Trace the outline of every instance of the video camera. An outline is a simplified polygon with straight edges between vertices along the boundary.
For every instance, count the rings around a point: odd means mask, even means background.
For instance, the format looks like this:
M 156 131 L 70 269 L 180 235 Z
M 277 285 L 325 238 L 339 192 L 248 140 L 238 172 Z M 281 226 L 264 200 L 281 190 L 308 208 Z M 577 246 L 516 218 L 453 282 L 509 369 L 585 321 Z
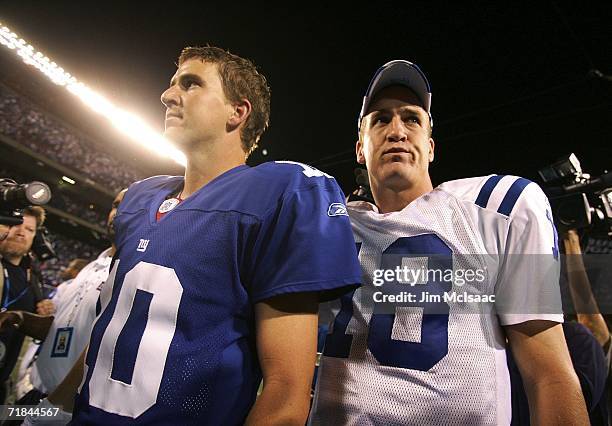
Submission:
M 545 184 L 544 189 L 549 198 L 555 223 L 561 232 L 570 229 L 581 229 L 588 230 L 591 236 L 608 238 L 612 236 L 612 172 L 607 172 L 597 177 L 592 177 L 588 174 L 583 172 L 578 158 L 572 153 L 550 165 L 537 171 Z
M 0 225 L 18 225 L 24 222 L 20 210 L 31 205 L 43 205 L 48 203 L 51 198 L 51 192 L 48 186 L 41 182 L 35 181 L 24 184 L 19 184 L 12 179 L 4 178 L 0 178 Z

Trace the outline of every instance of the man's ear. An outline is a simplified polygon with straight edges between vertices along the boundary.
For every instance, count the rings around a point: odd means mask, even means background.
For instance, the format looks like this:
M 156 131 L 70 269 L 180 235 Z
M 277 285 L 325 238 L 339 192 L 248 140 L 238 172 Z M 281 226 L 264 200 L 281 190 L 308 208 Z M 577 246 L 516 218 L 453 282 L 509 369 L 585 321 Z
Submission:
M 363 144 L 361 140 L 362 139 L 358 139 L 356 143 L 356 157 L 357 163 L 361 164 L 365 164 L 365 156 L 363 152 Z
M 434 160 L 435 142 L 430 136 L 429 141 L 429 162 L 433 162 Z
M 252 110 L 252 105 L 247 99 L 243 99 L 236 103 L 232 104 L 232 111 L 227 123 L 228 127 L 235 128 L 239 126 L 246 121 Z

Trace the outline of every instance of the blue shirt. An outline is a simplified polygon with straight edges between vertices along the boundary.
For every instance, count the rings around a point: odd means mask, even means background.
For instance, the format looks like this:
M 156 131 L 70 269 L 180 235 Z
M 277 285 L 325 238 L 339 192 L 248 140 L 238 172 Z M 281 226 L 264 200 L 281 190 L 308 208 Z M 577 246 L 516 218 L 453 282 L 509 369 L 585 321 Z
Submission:
M 254 401 L 261 378 L 255 343 L 254 304 L 281 294 L 317 291 L 323 301 L 353 289 L 362 277 L 343 195 L 334 179 L 310 167 L 295 163 L 266 163 L 253 168 L 243 165 L 225 172 L 193 194 L 157 222 L 156 213 L 161 203 L 183 185 L 183 177 L 157 176 L 131 185 L 119 209 L 115 221 L 117 251 L 109 279 L 102 289 L 100 303 L 101 314 L 94 326 L 86 362 L 86 378 L 76 402 L 73 419 L 78 424 L 243 424 Z

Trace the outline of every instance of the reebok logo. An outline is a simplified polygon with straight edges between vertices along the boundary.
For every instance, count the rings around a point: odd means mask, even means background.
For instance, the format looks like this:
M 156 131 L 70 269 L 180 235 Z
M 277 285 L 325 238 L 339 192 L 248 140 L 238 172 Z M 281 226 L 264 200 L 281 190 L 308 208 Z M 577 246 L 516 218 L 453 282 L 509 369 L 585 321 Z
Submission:
M 331 203 L 329 207 L 327 213 L 329 217 L 340 216 L 348 216 L 347 210 L 344 204 L 340 203 Z

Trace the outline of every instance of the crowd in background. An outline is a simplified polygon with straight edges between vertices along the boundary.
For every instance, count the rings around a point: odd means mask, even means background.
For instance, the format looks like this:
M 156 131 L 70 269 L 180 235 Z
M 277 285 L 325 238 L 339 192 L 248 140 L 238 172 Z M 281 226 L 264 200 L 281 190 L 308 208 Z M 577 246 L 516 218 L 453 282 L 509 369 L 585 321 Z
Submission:
M 49 205 L 86 221 L 92 224 L 105 228 L 106 224 L 106 218 L 105 214 L 101 213 L 97 210 L 89 208 L 85 203 L 80 202 L 76 202 L 63 193 L 55 191 Z
M 70 261 L 76 258 L 80 258 L 88 260 L 92 260 L 98 255 L 101 250 L 90 245 L 84 242 L 69 238 L 56 233 L 50 232 L 48 237 L 53 247 L 57 257 L 49 259 L 39 265 L 40 270 L 42 277 L 42 281 L 46 291 L 60 284 L 63 280 L 61 276 L 62 270 L 68 265 Z
M 17 96 L 7 89 L 0 85 L 0 133 L 42 155 L 76 171 L 91 179 L 95 182 L 115 192 L 144 177 L 135 172 L 133 167 L 129 167 L 120 160 L 111 156 L 107 153 L 96 150 L 92 142 L 85 140 L 85 137 L 77 134 L 62 123 L 47 114 L 24 97 Z
M 27 147 L 38 154 L 48 159 L 53 160 L 91 179 L 98 184 L 113 191 L 126 187 L 131 183 L 144 177 L 136 173 L 133 167 L 129 167 L 120 160 L 96 148 L 92 141 L 72 130 L 59 120 L 46 113 L 26 98 L 19 96 L 0 84 L 0 134 Z M 57 256 L 38 264 L 42 276 L 43 290 L 47 293 L 63 281 L 62 272 L 73 258 L 81 258 L 92 261 L 102 250 L 85 242 L 60 234 L 51 228 L 48 232 L 48 237 Z M 52 198 L 48 205 L 104 229 L 106 228 L 107 212 L 103 212 L 81 199 L 56 189 L 52 186 Z M 9 178 L 21 183 L 28 183 L 31 179 L 4 167 L 0 167 L 0 178 Z

